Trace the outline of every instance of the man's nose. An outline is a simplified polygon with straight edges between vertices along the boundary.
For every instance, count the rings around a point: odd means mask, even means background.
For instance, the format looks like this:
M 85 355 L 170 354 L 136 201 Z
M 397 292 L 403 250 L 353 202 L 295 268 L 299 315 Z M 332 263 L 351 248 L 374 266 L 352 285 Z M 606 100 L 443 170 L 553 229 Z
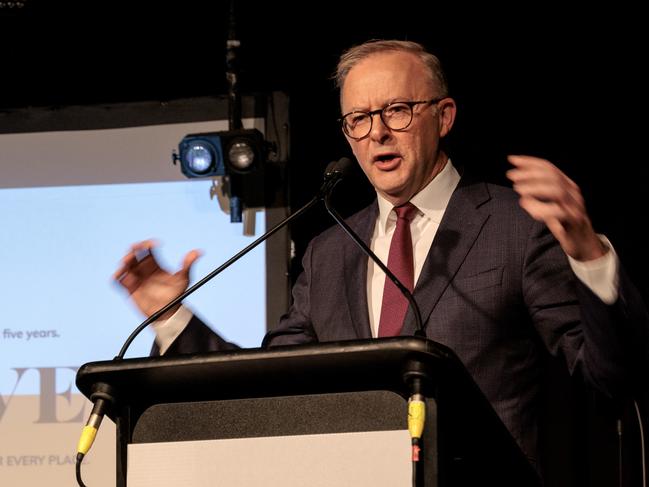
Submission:
M 376 141 L 383 142 L 385 139 L 390 137 L 391 133 L 390 129 L 386 126 L 379 112 L 370 114 L 372 118 L 372 124 L 370 132 L 370 138 Z

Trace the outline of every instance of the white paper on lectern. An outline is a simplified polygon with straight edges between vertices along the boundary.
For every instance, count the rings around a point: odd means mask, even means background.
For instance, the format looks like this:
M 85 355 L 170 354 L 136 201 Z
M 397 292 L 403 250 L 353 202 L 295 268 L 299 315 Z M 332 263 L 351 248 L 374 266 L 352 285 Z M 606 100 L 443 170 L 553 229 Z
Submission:
M 213 487 L 217 486 L 240 487 L 298 487 L 346 487 L 389 487 L 410 486 L 411 478 L 410 438 L 407 430 L 345 433 L 197 441 L 133 444 L 128 444 L 128 464 L 127 487 Z

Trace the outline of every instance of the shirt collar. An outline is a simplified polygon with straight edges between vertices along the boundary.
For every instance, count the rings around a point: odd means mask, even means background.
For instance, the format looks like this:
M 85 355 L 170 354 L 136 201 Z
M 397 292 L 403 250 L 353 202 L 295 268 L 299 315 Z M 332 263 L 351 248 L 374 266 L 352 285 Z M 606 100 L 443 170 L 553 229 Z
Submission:
M 451 196 L 461 177 L 449 159 L 443 169 L 421 190 L 411 198 L 410 202 L 416 206 L 421 214 L 438 224 L 440 223 Z M 393 205 L 381 195 L 377 193 L 377 198 L 379 210 L 379 216 L 378 225 L 379 235 L 385 234 L 389 218 L 396 220 L 396 216 L 392 213 Z

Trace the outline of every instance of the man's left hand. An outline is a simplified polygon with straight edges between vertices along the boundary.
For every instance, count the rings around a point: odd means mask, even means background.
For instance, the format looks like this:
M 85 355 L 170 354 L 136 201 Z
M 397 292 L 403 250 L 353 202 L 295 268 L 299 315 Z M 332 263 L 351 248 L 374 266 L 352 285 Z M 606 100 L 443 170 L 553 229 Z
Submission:
M 510 155 L 507 160 L 515 167 L 507 172 L 507 176 L 513 183 L 513 188 L 520 196 L 520 206 L 536 220 L 544 222 L 558 241 L 566 254 L 578 261 L 588 261 L 603 256 L 608 250 L 595 233 L 585 207 L 584 199 L 578 186 L 553 164 L 546 160 L 530 156 Z

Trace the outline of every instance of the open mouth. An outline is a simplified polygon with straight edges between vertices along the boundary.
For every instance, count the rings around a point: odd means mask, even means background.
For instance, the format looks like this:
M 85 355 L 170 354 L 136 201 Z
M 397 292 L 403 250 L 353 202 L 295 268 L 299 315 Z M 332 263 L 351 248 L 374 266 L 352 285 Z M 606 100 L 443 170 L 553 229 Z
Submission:
M 385 153 L 387 154 L 382 154 L 374 157 L 374 162 L 380 169 L 385 170 L 389 170 L 395 168 L 398 164 L 401 159 L 399 155 L 395 153 Z

